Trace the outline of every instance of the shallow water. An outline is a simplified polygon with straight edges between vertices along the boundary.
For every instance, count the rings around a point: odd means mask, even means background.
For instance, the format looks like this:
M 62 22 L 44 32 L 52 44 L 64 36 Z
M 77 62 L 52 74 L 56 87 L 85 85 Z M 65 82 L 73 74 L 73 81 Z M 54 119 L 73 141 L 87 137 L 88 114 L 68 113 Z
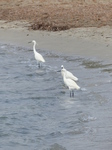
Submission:
M 82 58 L 78 56 L 64 56 L 48 52 L 40 51 L 46 60 L 41 69 L 39 69 L 35 60 L 33 54 L 32 50 L 13 46 L 0 44 L 0 65 L 1 63 L 0 72 L 0 138 L 0 149 L 5 150 L 52 150 L 112 150 L 112 93 L 111 95 L 112 87 L 112 64 L 106 63 L 99 61 Z M 74 74 L 79 78 L 78 84 L 81 88 L 81 91 L 75 91 L 75 97 L 70 99 L 69 94 L 69 90 L 64 86 L 61 74 L 57 72 L 62 64 L 70 71 Z

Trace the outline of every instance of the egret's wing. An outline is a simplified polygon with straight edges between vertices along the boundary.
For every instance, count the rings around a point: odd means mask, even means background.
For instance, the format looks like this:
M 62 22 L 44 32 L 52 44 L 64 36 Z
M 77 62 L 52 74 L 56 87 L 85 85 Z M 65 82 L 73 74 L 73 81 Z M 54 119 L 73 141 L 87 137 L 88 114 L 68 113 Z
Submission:
M 64 79 L 64 83 L 70 88 L 68 89 L 77 89 L 77 90 L 81 88 L 75 83 L 76 82 L 71 79 L 66 79 L 68 78 Z
M 75 81 L 78 81 L 78 78 L 74 76 L 71 72 L 67 71 L 66 72 L 66 78 L 69 78 Z
M 45 62 L 45 61 L 42 55 L 38 53 L 37 54 L 36 52 L 35 57 L 38 61 Z

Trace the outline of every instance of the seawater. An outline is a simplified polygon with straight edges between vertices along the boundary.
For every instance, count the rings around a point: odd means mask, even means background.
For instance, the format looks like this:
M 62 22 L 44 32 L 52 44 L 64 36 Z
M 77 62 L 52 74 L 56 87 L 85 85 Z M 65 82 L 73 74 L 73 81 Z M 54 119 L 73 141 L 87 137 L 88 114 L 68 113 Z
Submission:
M 112 150 L 112 80 L 112 64 L 106 62 L 98 61 L 94 59 L 81 58 L 80 56 L 66 56 L 40 50 L 37 50 L 44 56 L 46 63 L 42 65 L 42 68 L 38 68 L 37 62 L 34 58 L 33 51 L 30 49 L 23 48 L 5 44 L 0 44 L 0 149 L 3 150 L 50 150 Z M 77 83 L 81 88 L 81 90 L 75 92 L 75 98 L 69 98 L 69 91 L 64 85 L 61 74 L 56 71 L 60 69 L 61 65 L 63 65 L 76 76 L 80 79 Z

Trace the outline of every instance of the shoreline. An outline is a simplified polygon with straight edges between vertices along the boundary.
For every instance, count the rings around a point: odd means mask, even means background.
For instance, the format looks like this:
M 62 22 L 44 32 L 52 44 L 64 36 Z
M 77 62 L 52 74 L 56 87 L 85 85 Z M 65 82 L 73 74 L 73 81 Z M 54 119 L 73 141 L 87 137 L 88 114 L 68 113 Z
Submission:
M 81 57 L 94 58 L 99 59 L 105 61 L 112 61 L 112 33 L 112 28 L 108 26 L 103 27 L 99 28 L 94 27 L 88 28 L 81 28 L 71 29 L 64 31 L 53 32 L 49 31 L 45 31 L 35 30 L 37 31 L 32 30 L 28 30 L 25 26 L 29 26 L 27 22 L 22 22 L 16 21 L 12 22 L 0 21 L 0 43 L 7 44 L 9 44 L 24 47 L 33 49 L 32 48 L 32 44 L 27 43 L 30 41 L 35 40 L 36 40 L 38 44 L 37 49 L 41 49 L 45 51 L 49 51 L 57 53 L 61 53 L 66 55 L 73 56 L 77 55 Z

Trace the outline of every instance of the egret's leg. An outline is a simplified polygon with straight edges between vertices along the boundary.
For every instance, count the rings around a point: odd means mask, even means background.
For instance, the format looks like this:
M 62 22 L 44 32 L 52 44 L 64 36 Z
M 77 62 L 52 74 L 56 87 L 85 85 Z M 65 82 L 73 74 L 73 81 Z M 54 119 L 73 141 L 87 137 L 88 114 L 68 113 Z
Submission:
M 39 61 L 38 65 L 39 69 L 41 67 L 41 63 Z
M 39 62 L 37 60 L 37 64 L 39 68 Z
M 74 97 L 74 90 L 72 90 L 72 97 Z
M 72 97 L 72 91 L 70 89 L 70 97 Z

